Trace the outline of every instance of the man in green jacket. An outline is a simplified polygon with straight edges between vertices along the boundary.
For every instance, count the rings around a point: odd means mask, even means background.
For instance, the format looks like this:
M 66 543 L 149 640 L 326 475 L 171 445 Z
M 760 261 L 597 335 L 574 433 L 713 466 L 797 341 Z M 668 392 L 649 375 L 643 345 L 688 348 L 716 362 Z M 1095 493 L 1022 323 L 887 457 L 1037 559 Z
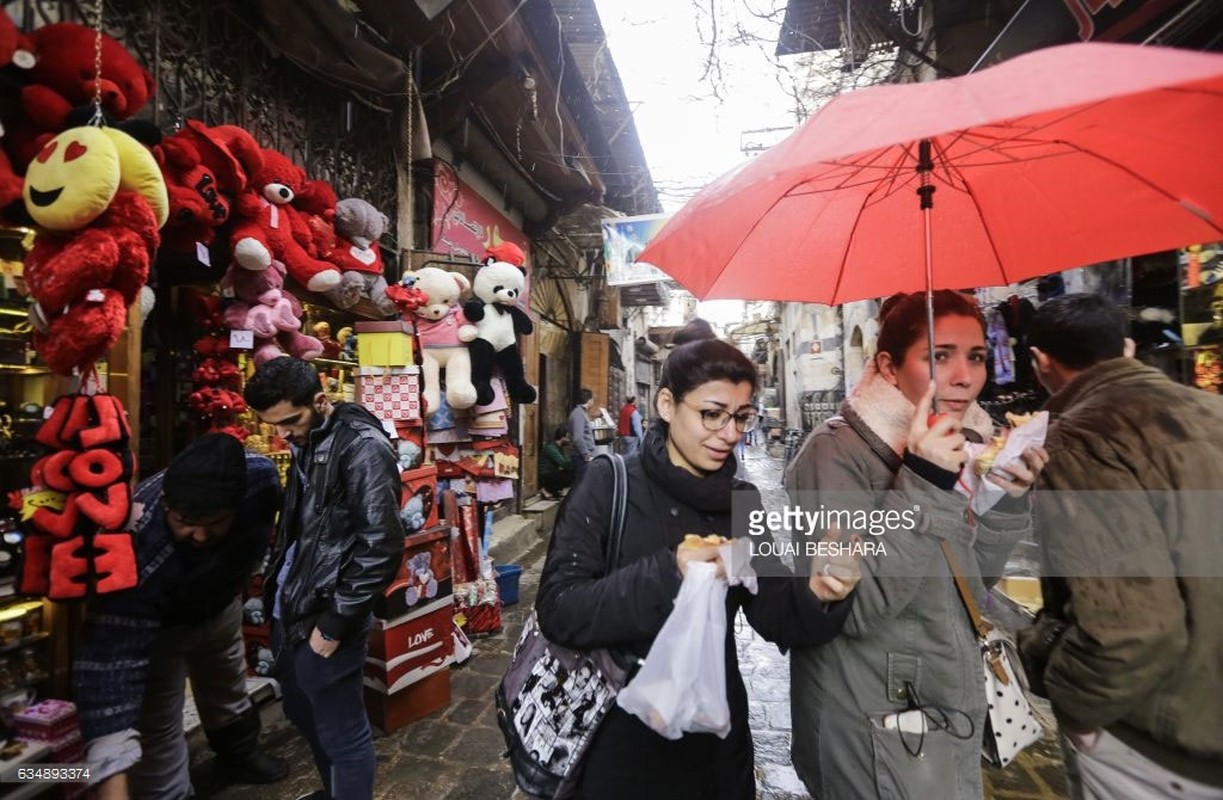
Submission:
M 571 460 L 564 450 L 570 443 L 568 430 L 562 426 L 555 429 L 552 440 L 542 448 L 539 464 L 539 475 L 542 494 L 548 499 L 558 499 L 563 491 L 571 485 L 574 479 L 574 472 Z
M 1047 442 L 1051 460 L 1041 476 L 1037 504 L 1044 573 L 1044 611 L 1036 625 L 1020 634 L 1020 644 L 1034 688 L 1048 695 L 1059 721 L 1073 798 L 1223 798 L 1223 737 L 1219 736 L 1223 673 L 1223 627 L 1217 619 L 1223 604 L 1223 538 L 1219 534 L 1223 505 L 1223 398 L 1178 383 L 1125 355 L 1127 320 L 1124 312 L 1100 296 L 1081 294 L 1054 299 L 1037 310 L 1026 335 L 1038 377 L 1052 395 L 1046 406 L 1053 418 Z

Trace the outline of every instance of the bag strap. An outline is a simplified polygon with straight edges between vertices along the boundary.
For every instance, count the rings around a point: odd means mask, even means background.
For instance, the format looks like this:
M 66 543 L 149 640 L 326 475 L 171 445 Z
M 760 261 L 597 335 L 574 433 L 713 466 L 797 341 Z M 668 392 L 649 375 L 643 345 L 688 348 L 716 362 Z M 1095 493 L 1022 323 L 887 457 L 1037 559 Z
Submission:
M 978 606 L 965 577 L 959 568 L 958 561 L 948 540 L 943 540 L 940 545 L 952 573 L 960 597 L 975 630 L 982 643 L 986 641 L 991 628 L 982 617 Z M 999 681 L 1004 685 L 1009 684 L 1009 679 L 1001 662 L 1001 654 L 995 647 L 989 647 L 988 658 L 990 667 Z
M 609 572 L 618 566 L 626 518 L 628 483 L 626 468 L 623 457 L 618 454 L 610 453 L 605 455 L 611 462 L 613 471 L 612 522 L 605 551 L 605 560 L 606 568 Z
M 979 637 L 985 639 L 990 629 L 981 616 L 978 606 L 965 577 L 960 570 L 958 563 L 949 541 L 943 540 L 940 545 L 951 571 L 961 600 Z

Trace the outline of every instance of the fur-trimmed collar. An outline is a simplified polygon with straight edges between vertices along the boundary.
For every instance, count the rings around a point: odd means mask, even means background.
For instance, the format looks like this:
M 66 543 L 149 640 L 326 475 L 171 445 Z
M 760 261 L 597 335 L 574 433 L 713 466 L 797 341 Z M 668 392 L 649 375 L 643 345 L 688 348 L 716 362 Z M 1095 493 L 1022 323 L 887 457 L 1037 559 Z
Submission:
M 908 400 L 899 389 L 883 378 L 873 364 L 869 363 L 859 383 L 846 401 L 846 406 L 878 437 L 898 455 L 902 455 L 905 450 L 909 428 L 916 406 Z M 986 442 L 993 434 L 994 424 L 987 413 L 975 401 L 965 411 L 962 424 L 966 431 L 971 431 Z

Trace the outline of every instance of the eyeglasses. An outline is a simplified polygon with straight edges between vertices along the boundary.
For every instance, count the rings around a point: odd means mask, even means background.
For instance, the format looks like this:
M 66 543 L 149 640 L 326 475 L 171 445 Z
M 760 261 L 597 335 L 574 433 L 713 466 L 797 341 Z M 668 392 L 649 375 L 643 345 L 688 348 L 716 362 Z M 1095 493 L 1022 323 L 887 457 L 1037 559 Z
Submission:
M 703 426 L 707 430 L 715 432 L 724 429 L 730 420 L 734 420 L 736 430 L 740 433 L 746 433 L 754 431 L 758 427 L 760 420 L 760 415 L 754 411 L 744 411 L 733 414 L 725 410 L 717 409 L 705 409 L 694 406 L 685 401 L 681 401 L 700 414 Z

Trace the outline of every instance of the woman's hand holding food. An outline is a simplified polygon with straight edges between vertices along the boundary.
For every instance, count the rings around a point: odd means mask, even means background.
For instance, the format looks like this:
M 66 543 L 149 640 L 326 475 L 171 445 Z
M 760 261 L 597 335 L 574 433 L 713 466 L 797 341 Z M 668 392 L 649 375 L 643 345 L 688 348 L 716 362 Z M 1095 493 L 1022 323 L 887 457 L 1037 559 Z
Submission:
M 719 546 L 726 541 L 723 537 L 713 534 L 703 537 L 696 534 L 687 534 L 677 549 L 676 556 L 677 566 L 682 576 L 686 576 L 688 563 L 716 561 L 718 569 L 717 576 L 721 578 L 725 577 L 725 566 L 720 558 Z
M 1012 462 L 1002 467 L 996 467 L 987 475 L 986 479 L 1005 489 L 1011 497 L 1021 497 L 1034 485 L 1039 475 L 1049 460 L 1049 456 L 1044 447 L 1037 446 L 1025 449 L 1019 462 Z M 1003 478 L 999 472 L 1008 474 L 1009 478 Z
M 919 403 L 910 425 L 907 446 L 909 452 L 945 470 L 959 473 L 968 457 L 964 447 L 966 440 L 962 433 L 960 421 L 949 415 L 930 415 L 936 384 L 932 381 Z

